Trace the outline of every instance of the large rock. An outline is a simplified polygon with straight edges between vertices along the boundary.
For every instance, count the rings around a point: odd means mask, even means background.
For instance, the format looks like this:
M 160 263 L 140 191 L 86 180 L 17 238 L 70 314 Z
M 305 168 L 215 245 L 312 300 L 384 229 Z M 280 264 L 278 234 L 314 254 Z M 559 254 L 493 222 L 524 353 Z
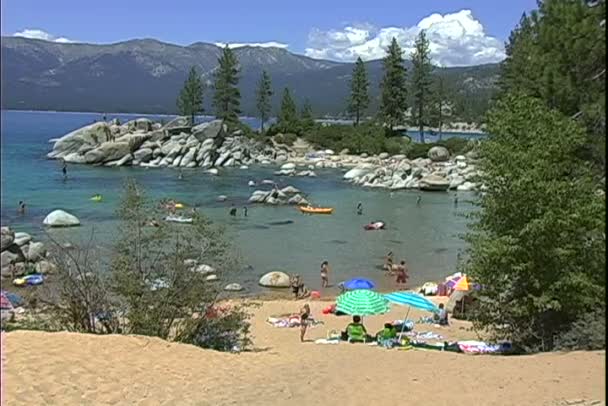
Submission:
M 102 163 L 122 159 L 125 155 L 130 154 L 131 148 L 128 142 L 124 142 L 105 142 L 96 148 L 86 153 L 84 157 L 85 158 L 85 162 L 89 164 Z
M 259 280 L 259 285 L 266 287 L 281 288 L 288 288 L 290 285 L 290 277 L 285 273 L 277 271 L 273 271 L 266 274 L 262 276 Z
M 447 191 L 450 185 L 450 181 L 443 177 L 431 174 L 424 177 L 419 181 L 419 187 L 421 190 L 434 191 Z
M 287 164 L 283 164 L 280 168 L 281 171 L 291 171 L 295 170 L 296 166 L 294 163 L 285 163 Z
M 364 165 L 358 166 L 352 169 L 345 173 L 343 177 L 345 180 L 349 180 L 361 177 L 373 171 L 374 167 L 371 165 L 368 164 Z
M 131 153 L 129 153 L 122 157 L 121 159 L 113 161 L 108 162 L 104 164 L 105 166 L 114 167 L 125 166 L 123 165 L 129 164 L 133 161 L 133 157 Z
M 299 194 L 297 194 L 295 195 L 289 199 L 287 203 L 291 205 L 308 205 L 309 203 L 306 199 Z
M 55 210 L 46 216 L 44 220 L 43 219 L 43 224 L 48 226 L 55 227 L 77 226 L 81 225 L 79 219 L 73 215 L 66 212 L 62 210 Z
M 52 158 L 61 156 L 71 152 L 77 152 L 82 145 L 97 146 L 109 140 L 111 135 L 110 126 L 104 122 L 98 122 L 93 124 L 80 128 L 56 140 L 52 151 L 48 156 Z
M 56 266 L 52 263 L 50 262 L 45 260 L 41 260 L 35 264 L 35 269 L 37 273 L 44 274 L 44 275 L 52 273 L 56 270 Z
M 215 120 L 200 124 L 192 128 L 192 134 L 201 142 L 209 138 L 213 139 L 221 137 L 225 134 L 225 129 L 222 120 Z
M 4 251 L 7 248 L 14 242 L 15 238 L 15 233 L 8 227 L 2 227 L 0 232 L 1 234 L 1 247 L 0 251 Z
M 137 160 L 141 162 L 146 162 L 150 160 L 152 158 L 153 154 L 153 150 L 150 148 L 143 148 L 134 152 L 134 156 L 135 160 Z
M 270 194 L 270 193 L 271 192 L 267 191 L 255 190 L 251 196 L 248 201 L 251 203 L 263 203 L 267 198 Z
M 188 151 L 183 157 L 180 163 L 180 166 L 184 167 L 193 162 L 197 151 L 197 147 L 190 147 Z
M 33 242 L 29 244 L 29 248 L 27 251 L 26 257 L 28 261 L 35 262 L 44 258 L 46 254 L 46 250 L 45 245 L 41 242 Z
M 448 161 L 450 157 L 450 154 L 447 148 L 440 146 L 434 146 L 429 150 L 427 155 L 429 159 L 430 159 L 434 162 L 441 162 Z
M 205 264 L 201 264 L 194 268 L 193 267 L 193 271 L 199 273 L 203 275 L 208 275 L 216 273 L 214 268 L 210 266 Z
M 22 246 L 29 243 L 32 239 L 31 235 L 27 233 L 23 232 L 18 232 L 14 234 L 14 243 L 21 247 Z
M 226 291 L 242 291 L 243 289 L 243 288 L 240 284 L 236 283 L 231 283 L 224 287 L 225 292 Z
M 292 186 L 287 186 L 280 190 L 280 191 L 285 194 L 295 194 L 300 193 L 300 190 Z
M 61 158 L 67 163 L 71 163 L 82 164 L 86 163 L 86 160 L 84 154 L 89 151 L 95 149 L 93 148 L 95 147 L 91 146 L 86 148 L 81 148 L 81 150 L 82 151 L 69 153 Z
M 13 243 L 13 244 L 9 246 L 6 250 L 2 252 L 1 263 L 2 267 L 6 267 L 7 265 L 12 264 L 23 262 L 26 260 L 25 255 L 22 250 L 18 245 Z

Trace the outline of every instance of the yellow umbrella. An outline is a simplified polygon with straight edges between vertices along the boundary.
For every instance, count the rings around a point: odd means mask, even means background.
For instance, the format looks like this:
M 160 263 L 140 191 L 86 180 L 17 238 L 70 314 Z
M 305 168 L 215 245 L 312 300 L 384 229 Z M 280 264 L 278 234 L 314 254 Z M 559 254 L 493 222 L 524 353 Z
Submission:
M 458 281 L 455 285 L 453 289 L 457 291 L 467 291 L 471 288 L 469 288 L 469 283 L 466 275 L 463 275 Z

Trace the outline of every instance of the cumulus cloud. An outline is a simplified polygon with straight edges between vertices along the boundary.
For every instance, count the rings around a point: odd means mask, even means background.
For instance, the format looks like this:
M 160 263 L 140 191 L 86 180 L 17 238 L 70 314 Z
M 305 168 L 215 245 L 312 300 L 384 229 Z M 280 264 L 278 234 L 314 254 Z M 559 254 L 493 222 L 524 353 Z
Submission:
M 466 9 L 455 13 L 441 14 L 436 13 L 422 19 L 415 27 L 389 27 L 377 28 L 368 24 L 347 26 L 340 30 L 333 30 L 323 31 L 315 28 L 309 33 L 308 46 L 305 51 L 306 55 L 313 58 L 343 61 L 354 61 L 359 56 L 364 60 L 381 59 L 394 36 L 405 52 L 407 58 L 413 50 L 415 39 L 421 30 L 425 30 L 430 43 L 430 53 L 433 63 L 442 66 L 464 66 L 498 62 L 505 58 L 505 54 L 503 42 L 486 34 L 483 25 L 473 16 L 471 11 Z
M 287 44 L 274 41 L 268 41 L 270 42 L 254 43 L 232 43 L 216 42 L 215 45 L 224 48 L 227 44 L 231 48 L 236 48 L 248 46 L 255 47 L 267 48 L 271 47 L 282 48 L 287 48 L 288 46 Z
M 14 33 L 13 36 L 26 38 L 43 40 L 52 42 L 65 43 L 69 43 L 76 42 L 63 37 L 57 37 L 45 31 L 37 29 L 25 29 L 21 31 Z

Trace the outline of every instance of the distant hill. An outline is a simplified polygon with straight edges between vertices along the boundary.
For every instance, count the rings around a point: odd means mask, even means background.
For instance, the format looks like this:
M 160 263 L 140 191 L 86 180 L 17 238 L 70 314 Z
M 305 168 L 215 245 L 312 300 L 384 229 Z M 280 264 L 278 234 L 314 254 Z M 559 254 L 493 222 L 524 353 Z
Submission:
M 151 39 L 133 40 L 108 45 L 61 43 L 15 37 L 1 37 L 2 73 L 2 109 L 115 112 L 174 113 L 176 97 L 191 66 L 197 66 L 210 85 L 221 47 L 201 42 L 185 46 L 170 44 Z M 255 115 L 255 88 L 262 70 L 266 70 L 271 76 L 275 93 L 273 105 L 278 108 L 283 87 L 289 86 L 300 104 L 306 97 L 311 101 L 315 114 L 339 116 L 344 113 L 353 64 L 313 59 L 278 48 L 243 47 L 234 49 L 242 68 L 240 83 L 243 114 Z M 435 71 L 446 78 L 446 83 L 454 95 L 479 103 L 487 100 L 495 90 L 498 73 L 498 64 L 468 67 L 439 68 Z M 371 83 L 372 103 L 369 112 L 373 112 L 378 103 L 378 86 L 382 73 L 382 61 L 371 61 L 366 63 Z M 208 89 L 205 94 L 206 111 L 211 112 L 210 100 L 212 89 Z

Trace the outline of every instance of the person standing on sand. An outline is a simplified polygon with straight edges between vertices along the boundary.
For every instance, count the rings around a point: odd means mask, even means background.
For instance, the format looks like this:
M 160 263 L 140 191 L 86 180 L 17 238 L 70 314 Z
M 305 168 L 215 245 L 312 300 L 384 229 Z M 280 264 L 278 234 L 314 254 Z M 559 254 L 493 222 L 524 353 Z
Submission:
M 320 275 L 321 275 L 322 288 L 324 288 L 328 287 L 329 283 L 328 276 L 330 270 L 329 268 L 328 261 L 324 261 L 321 265 Z
M 310 305 L 306 304 L 300 309 L 300 341 L 304 343 L 304 338 L 307 328 L 308 324 L 308 320 L 310 316 L 311 311 L 309 306 Z

